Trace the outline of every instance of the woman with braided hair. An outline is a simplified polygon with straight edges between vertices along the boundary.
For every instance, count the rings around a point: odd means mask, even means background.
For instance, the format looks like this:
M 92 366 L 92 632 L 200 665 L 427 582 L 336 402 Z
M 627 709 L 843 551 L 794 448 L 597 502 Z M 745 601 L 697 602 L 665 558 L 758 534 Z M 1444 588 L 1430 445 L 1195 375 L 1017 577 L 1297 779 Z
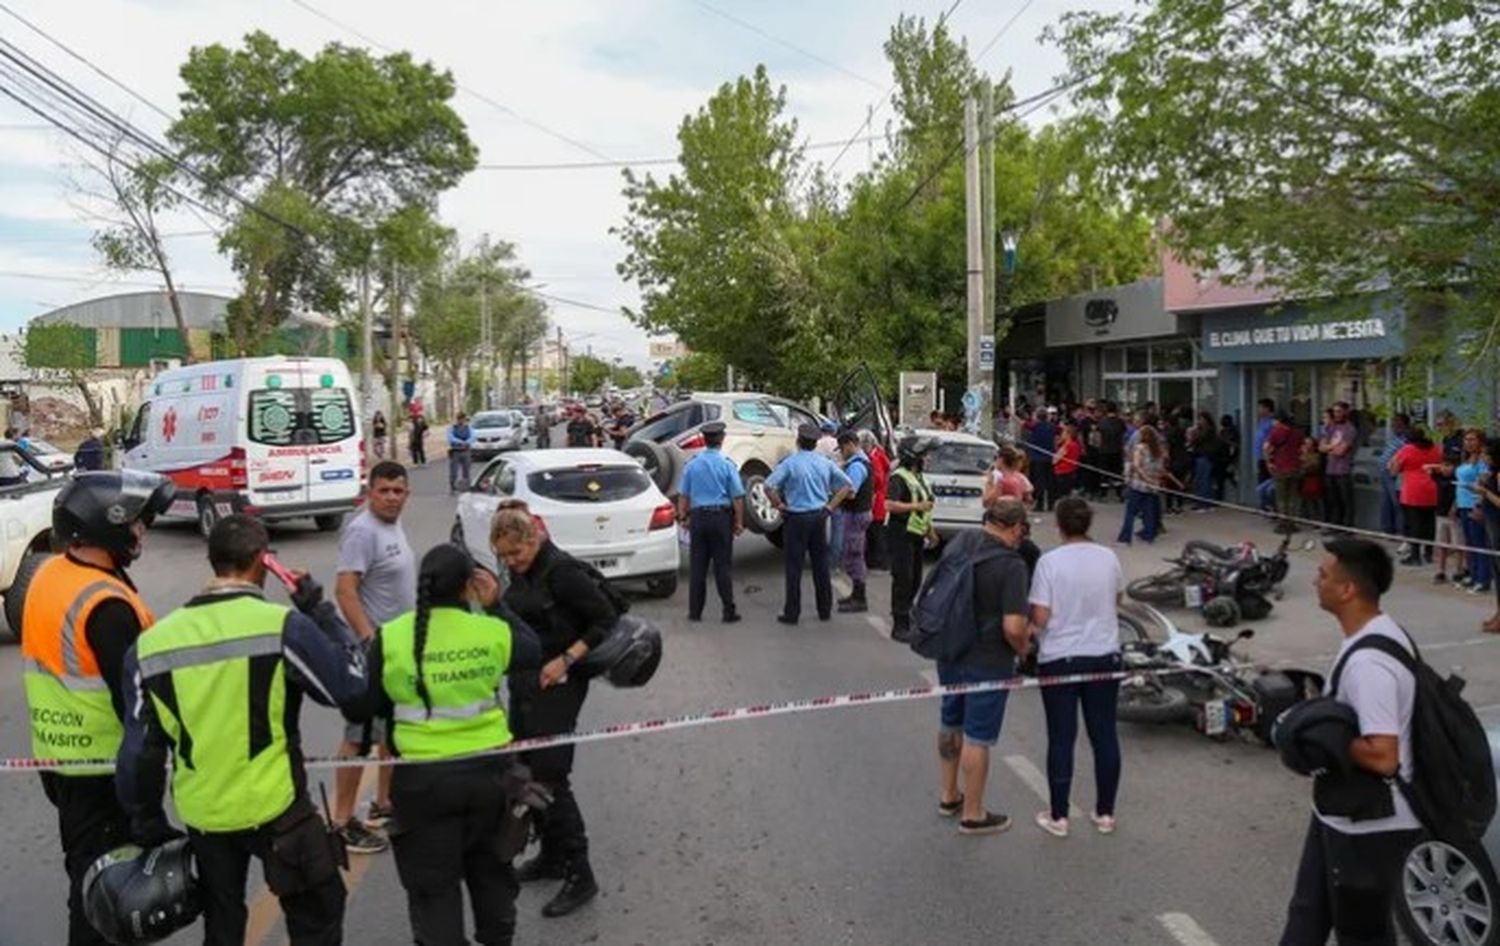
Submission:
M 424 946 L 465 945 L 463 888 L 467 887 L 475 918 L 475 940 L 483 946 L 511 946 L 515 927 L 515 901 L 519 888 L 512 864 L 502 852 L 503 780 L 515 761 L 510 757 L 480 754 L 512 741 L 501 689 L 507 671 L 539 668 L 535 638 L 525 629 L 484 611 L 497 606 L 498 582 L 462 549 L 445 543 L 428 551 L 419 565 L 417 608 L 381 627 L 370 655 L 371 692 L 366 709 L 386 719 L 391 756 L 421 763 L 398 766 L 390 790 L 396 819 L 390 832 L 398 874 L 407 894 L 414 940 Z

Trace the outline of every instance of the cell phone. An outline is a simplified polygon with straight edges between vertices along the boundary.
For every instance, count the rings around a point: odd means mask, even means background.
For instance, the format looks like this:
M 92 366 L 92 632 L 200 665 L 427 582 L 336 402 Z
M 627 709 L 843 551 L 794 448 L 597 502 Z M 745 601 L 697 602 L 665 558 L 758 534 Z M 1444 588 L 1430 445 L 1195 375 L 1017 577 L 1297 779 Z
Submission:
M 267 551 L 262 553 L 262 562 L 271 573 L 287 587 L 288 591 L 295 591 L 299 580 L 283 565 L 279 562 L 271 552 Z

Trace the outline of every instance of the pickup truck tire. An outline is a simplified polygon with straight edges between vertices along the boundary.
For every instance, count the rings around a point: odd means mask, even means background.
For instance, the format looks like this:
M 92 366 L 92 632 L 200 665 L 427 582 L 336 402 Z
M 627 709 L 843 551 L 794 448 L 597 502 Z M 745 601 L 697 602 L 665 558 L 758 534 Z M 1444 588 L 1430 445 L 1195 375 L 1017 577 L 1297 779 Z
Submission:
M 318 531 L 324 533 L 335 532 L 339 530 L 343 524 L 344 520 L 344 514 L 340 513 L 332 513 L 314 517 L 314 523 Z
M 663 494 L 671 494 L 679 473 L 676 454 L 670 447 L 645 440 L 636 440 L 626 444 L 623 453 L 639 461 L 643 468 Z
M 28 587 L 35 574 L 46 561 L 52 557 L 52 553 L 38 552 L 29 552 L 21 560 L 10 588 L 4 595 L 4 616 L 12 635 L 18 642 L 21 638 L 21 622 L 24 610 L 25 596 Z

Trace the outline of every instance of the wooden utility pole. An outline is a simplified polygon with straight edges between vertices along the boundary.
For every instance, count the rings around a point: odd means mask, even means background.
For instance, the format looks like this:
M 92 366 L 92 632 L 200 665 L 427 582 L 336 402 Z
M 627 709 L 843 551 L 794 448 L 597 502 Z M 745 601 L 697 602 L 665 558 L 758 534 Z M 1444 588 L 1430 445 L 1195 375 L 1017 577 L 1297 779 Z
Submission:
M 983 83 L 979 129 L 979 143 L 983 256 L 983 319 L 981 327 L 980 366 L 980 384 L 981 390 L 979 435 L 989 440 L 993 433 L 996 350 L 996 308 L 997 286 L 996 251 L 996 201 L 994 131 L 994 96 L 992 84 L 986 79 Z
M 978 103 L 972 97 L 965 101 L 964 124 L 967 271 L 967 383 L 964 401 L 965 414 L 975 409 L 982 416 L 984 403 L 974 404 L 971 399 L 979 393 L 983 379 L 981 368 L 981 339 L 984 328 L 984 261 L 978 117 Z

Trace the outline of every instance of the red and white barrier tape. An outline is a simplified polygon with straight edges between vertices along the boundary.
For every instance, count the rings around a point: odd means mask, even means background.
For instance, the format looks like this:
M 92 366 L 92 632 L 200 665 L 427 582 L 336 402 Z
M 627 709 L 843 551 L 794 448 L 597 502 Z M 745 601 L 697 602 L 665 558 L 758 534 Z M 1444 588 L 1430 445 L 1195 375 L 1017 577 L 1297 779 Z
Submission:
M 928 699 L 943 696 L 1115 681 L 1143 674 L 1139 671 L 1111 671 L 1054 676 L 1045 678 L 1021 677 L 975 683 L 924 686 L 842 694 L 716 710 L 671 717 L 614 724 L 594 730 L 516 740 L 500 748 L 462 757 L 466 759 L 506 755 L 532 750 L 607 741 L 718 724 L 850 707 Z M 103 773 L 114 769 L 114 761 L 65 761 L 29 758 L 0 758 L 0 772 L 71 770 Z M 432 760 L 346 758 L 319 756 L 305 758 L 304 763 L 309 769 L 332 769 L 378 765 L 420 764 Z

